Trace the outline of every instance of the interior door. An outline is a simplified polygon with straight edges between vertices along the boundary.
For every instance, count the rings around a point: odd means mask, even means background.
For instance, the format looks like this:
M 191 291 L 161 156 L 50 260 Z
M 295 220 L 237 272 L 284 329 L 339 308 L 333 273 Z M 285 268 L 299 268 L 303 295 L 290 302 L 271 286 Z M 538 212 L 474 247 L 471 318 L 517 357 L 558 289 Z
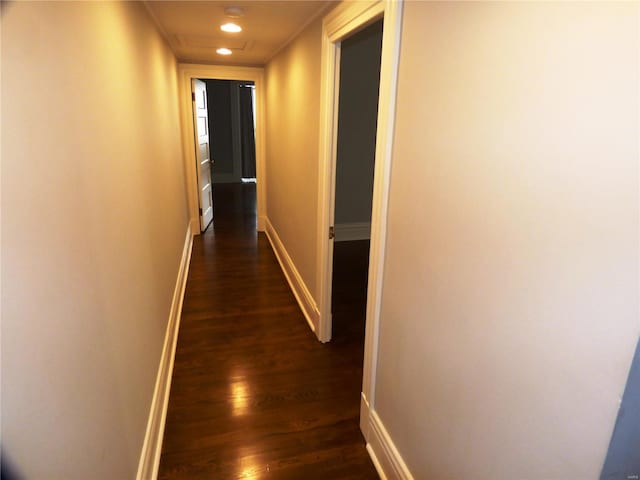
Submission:
M 199 190 L 199 207 L 201 231 L 205 230 L 213 218 L 213 208 L 210 153 L 209 134 L 209 127 L 207 103 L 207 94 L 205 82 L 197 79 L 192 79 L 192 90 L 193 108 L 197 171 Z

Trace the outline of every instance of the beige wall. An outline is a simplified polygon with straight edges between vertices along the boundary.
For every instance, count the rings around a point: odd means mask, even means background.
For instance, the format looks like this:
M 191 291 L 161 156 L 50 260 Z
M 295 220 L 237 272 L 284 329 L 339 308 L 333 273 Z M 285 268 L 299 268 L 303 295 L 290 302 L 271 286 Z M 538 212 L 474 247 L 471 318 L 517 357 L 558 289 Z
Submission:
M 639 49 L 637 3 L 460 3 L 406 2 L 404 13 L 379 352 L 375 408 L 416 479 L 472 478 L 477 480 L 598 478 L 602 466 L 639 331 L 638 302 L 638 163 Z
M 141 3 L 18 3 L 2 5 L 2 428 L 3 451 L 26 478 L 105 479 L 134 478 L 140 453 L 188 220 L 178 121 L 176 63 Z
M 276 230 L 310 292 L 316 294 L 316 252 L 319 127 L 320 67 L 322 20 L 318 18 L 284 50 L 266 65 L 266 118 L 267 216 Z

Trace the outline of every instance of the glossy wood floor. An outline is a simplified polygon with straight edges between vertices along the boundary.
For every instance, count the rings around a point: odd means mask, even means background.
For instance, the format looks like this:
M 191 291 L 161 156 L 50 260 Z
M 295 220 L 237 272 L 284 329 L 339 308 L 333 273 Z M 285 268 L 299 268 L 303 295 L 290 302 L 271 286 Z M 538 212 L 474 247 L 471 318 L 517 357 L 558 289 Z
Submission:
M 320 344 L 310 330 L 291 292 L 265 236 L 255 232 L 255 185 L 215 185 L 215 227 L 195 238 L 178 341 L 159 476 L 166 479 L 378 479 L 365 447 L 358 425 L 362 373 L 364 317 L 363 289 L 366 285 L 366 245 L 360 245 L 360 255 L 345 255 L 359 261 L 360 273 L 341 264 L 349 273 L 336 281 L 334 339 L 330 344 Z M 363 254 L 365 269 L 361 268 Z

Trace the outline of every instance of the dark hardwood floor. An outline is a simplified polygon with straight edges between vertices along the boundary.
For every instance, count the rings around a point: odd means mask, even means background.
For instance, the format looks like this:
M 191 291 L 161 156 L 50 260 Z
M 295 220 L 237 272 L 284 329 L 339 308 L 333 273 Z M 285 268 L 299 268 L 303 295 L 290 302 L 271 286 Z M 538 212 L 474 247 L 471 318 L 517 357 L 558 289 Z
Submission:
M 356 261 L 352 270 L 346 263 L 337 262 L 334 314 L 334 340 L 327 344 L 320 344 L 308 327 L 264 234 L 255 232 L 255 184 L 214 186 L 215 222 L 202 236 L 195 237 L 179 335 L 159 475 L 160 479 L 378 479 L 358 427 L 362 370 L 364 319 L 363 286 L 366 290 L 366 252 L 364 274 L 356 274 L 357 264 L 362 268 L 363 245 L 336 244 L 336 259 L 345 249 L 344 258 Z

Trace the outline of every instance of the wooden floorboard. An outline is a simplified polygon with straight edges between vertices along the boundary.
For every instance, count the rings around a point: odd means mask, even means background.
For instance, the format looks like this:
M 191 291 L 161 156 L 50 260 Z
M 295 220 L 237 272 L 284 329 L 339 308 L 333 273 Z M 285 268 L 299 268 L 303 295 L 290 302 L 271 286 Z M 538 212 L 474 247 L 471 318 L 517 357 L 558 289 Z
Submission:
M 334 284 L 334 340 L 327 344 L 320 344 L 308 327 L 265 236 L 256 233 L 255 184 L 215 185 L 214 194 L 215 221 L 204 234 L 195 238 L 180 327 L 159 474 L 159 479 L 378 479 L 358 426 L 362 375 L 367 242 L 336 243 L 336 280 Z

